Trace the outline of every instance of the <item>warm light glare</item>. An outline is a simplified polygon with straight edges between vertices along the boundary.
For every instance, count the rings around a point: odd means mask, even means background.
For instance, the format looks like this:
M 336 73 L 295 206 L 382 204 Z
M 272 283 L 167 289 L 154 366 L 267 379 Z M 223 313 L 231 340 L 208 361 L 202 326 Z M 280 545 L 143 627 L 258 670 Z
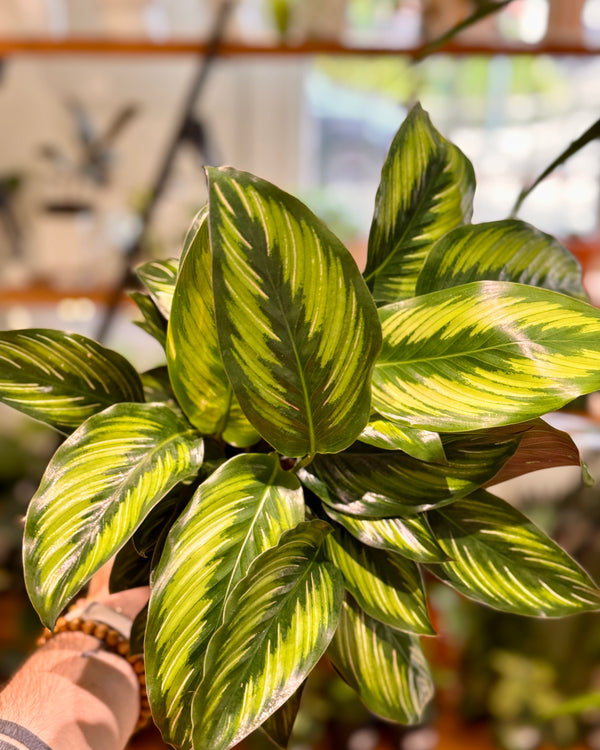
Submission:
M 546 33 L 547 29 L 549 8 L 548 10 L 548 0 L 529 0 L 523 3 L 524 7 L 520 18 L 519 29 L 521 38 L 523 42 L 531 44 L 537 44 L 542 40 Z
M 60 319 L 66 321 L 87 321 L 92 320 L 96 312 L 96 306 L 93 301 L 87 298 L 65 298 L 58 303 L 57 308 L 57 314 Z

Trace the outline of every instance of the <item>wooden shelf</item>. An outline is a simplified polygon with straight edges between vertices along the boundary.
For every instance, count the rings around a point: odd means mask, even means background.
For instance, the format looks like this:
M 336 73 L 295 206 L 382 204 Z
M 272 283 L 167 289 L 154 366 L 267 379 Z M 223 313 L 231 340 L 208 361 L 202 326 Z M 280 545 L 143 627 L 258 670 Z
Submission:
M 147 55 L 204 55 L 208 49 L 207 42 L 188 39 L 173 39 L 160 43 L 143 38 L 118 38 L 85 36 L 57 38 L 47 37 L 0 37 L 0 57 L 19 55 L 122 55 L 126 56 Z M 274 45 L 225 42 L 219 48 L 219 54 L 224 57 L 255 56 L 350 55 L 403 55 L 418 58 L 424 47 L 401 48 L 348 46 L 335 42 L 316 41 L 293 45 Z M 518 55 L 547 54 L 557 56 L 591 56 L 600 54 L 600 48 L 592 48 L 577 44 L 567 45 L 552 44 L 526 45 L 501 44 L 492 46 L 486 45 L 452 43 L 443 46 L 437 53 L 457 56 L 472 55 Z
M 108 304 L 111 300 L 114 293 L 113 288 L 101 288 L 97 287 L 89 288 L 63 288 L 55 287 L 45 283 L 33 283 L 22 288 L 0 288 L 0 309 L 16 304 L 27 305 L 53 305 L 65 299 L 75 299 L 86 298 L 100 305 Z M 121 298 L 120 303 L 133 304 L 128 295 L 129 286 Z

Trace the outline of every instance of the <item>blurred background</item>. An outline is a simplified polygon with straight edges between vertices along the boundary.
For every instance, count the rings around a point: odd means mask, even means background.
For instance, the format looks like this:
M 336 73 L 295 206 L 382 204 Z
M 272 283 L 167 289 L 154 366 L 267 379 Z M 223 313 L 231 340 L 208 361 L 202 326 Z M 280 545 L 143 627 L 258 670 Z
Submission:
M 162 363 L 161 351 L 151 338 L 132 323 L 136 311 L 124 292 L 134 283 L 127 269 L 144 259 L 177 257 L 188 225 L 206 197 L 202 165 L 228 164 L 256 173 L 300 197 L 329 224 L 363 265 L 375 191 L 390 142 L 413 102 L 420 100 L 438 129 L 473 161 L 477 180 L 474 222 L 508 218 L 521 190 L 600 117 L 600 0 L 511 0 L 432 51 L 427 46 L 473 14 L 495 4 L 485 0 L 1 0 L 0 5 L 0 329 L 32 327 L 64 328 L 98 338 L 144 369 Z M 427 641 L 440 691 L 425 726 L 408 730 L 393 728 L 366 714 L 344 685 L 323 666 L 307 689 L 292 746 L 296 750 L 365 750 L 499 747 L 514 750 L 560 747 L 600 749 L 600 700 L 583 701 L 585 710 L 561 710 L 566 700 L 600 691 L 600 620 L 593 614 L 554 623 L 512 618 L 478 607 L 430 581 L 431 606 L 443 637 Z M 21 518 L 56 442 L 55 434 L 5 408 L 0 411 L 0 681 L 6 679 L 30 647 L 38 626 L 27 605 L 20 567 Z M 579 256 L 591 301 L 600 305 L 600 142 L 595 138 L 547 178 L 525 199 L 518 216 L 557 236 Z M 530 483 L 504 491 L 600 579 L 600 492 L 583 486 L 577 471 L 550 470 Z M 557 424 L 571 431 L 594 475 L 600 475 L 595 396 L 581 405 L 582 414 L 556 416 Z M 251 750 L 270 747 L 266 739 L 256 736 L 245 744 Z M 145 747 L 157 739 L 140 737 L 134 746 Z

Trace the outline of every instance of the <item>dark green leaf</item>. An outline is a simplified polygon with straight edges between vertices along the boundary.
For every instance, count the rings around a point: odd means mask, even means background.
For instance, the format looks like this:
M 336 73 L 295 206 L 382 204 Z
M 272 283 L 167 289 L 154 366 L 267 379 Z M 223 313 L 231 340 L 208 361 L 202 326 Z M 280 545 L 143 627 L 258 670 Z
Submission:
M 306 683 L 304 682 L 287 701 L 262 723 L 261 728 L 274 743 L 279 747 L 284 749 L 288 747 L 291 737 L 295 721 L 300 707 L 302 693 Z
M 129 539 L 116 555 L 110 572 L 109 589 L 111 593 L 127 590 L 136 587 L 149 585 L 151 569 L 152 558 L 150 554 L 145 556 L 140 554 L 132 540 L 133 539 Z
M 482 434 L 475 436 L 444 437 L 444 449 L 448 461 L 444 464 L 424 462 L 400 452 L 385 451 L 356 444 L 352 450 L 331 456 L 317 456 L 308 467 L 297 472 L 300 480 L 330 507 L 345 514 L 369 518 L 379 518 L 418 513 L 450 502 L 472 491 L 494 476 L 517 447 L 519 438 L 512 435 L 489 436 Z
M 143 373 L 141 376 L 144 392 L 146 402 L 167 402 L 173 408 L 179 409 L 171 385 L 167 368 L 164 366 L 159 366 Z

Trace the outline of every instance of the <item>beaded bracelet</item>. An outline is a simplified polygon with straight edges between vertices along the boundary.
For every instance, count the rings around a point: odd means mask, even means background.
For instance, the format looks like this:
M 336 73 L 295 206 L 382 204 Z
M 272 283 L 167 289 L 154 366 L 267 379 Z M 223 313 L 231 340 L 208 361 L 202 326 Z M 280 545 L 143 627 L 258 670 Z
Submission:
M 125 658 L 135 672 L 140 690 L 140 714 L 137 721 L 134 732 L 141 730 L 149 724 L 151 717 L 151 712 L 147 695 L 144 663 L 142 654 L 130 654 L 130 645 L 129 636 L 131 628 L 131 620 L 123 615 L 110 608 L 96 602 L 90 602 L 81 607 L 77 607 L 64 616 L 58 618 L 53 630 L 45 628 L 42 634 L 37 641 L 38 646 L 45 644 L 55 635 L 65 632 L 81 632 L 94 637 L 101 641 L 104 648 Z

